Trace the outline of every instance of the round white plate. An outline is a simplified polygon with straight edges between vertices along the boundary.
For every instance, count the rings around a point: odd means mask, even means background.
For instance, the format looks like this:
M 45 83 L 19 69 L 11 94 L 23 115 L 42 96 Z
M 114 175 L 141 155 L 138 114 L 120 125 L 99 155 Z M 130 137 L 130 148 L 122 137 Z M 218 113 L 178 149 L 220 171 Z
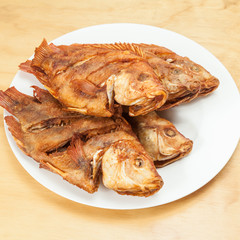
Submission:
M 56 193 L 64 197 L 80 203 L 101 208 L 116 209 L 135 209 L 151 207 L 168 203 L 181 198 L 199 189 L 216 176 L 229 160 L 238 142 L 240 121 L 239 112 L 240 107 L 238 91 L 232 78 L 223 65 L 211 53 L 201 46 L 193 41 L 179 34 L 163 29 L 150 26 L 135 24 L 127 24 L 110 24 L 87 27 L 64 35 L 53 41 L 54 44 L 93 43 L 131 42 L 142 43 L 151 43 L 167 47 L 182 56 L 186 56 L 204 67 L 220 80 L 220 86 L 215 92 L 206 97 L 200 98 L 190 103 L 163 112 L 163 115 L 173 122 L 178 129 L 187 137 L 193 140 L 194 146 L 192 151 L 189 156 L 166 167 L 158 170 L 164 181 L 164 186 L 159 192 L 152 196 L 147 198 L 141 197 L 123 196 L 119 195 L 113 191 L 106 189 L 102 184 L 97 192 L 93 194 L 89 194 L 65 181 L 59 176 L 43 169 L 39 169 L 38 164 L 30 158 L 24 155 L 16 145 L 11 135 L 5 126 L 8 140 L 11 147 L 18 160 L 30 175 L 47 188 Z M 33 94 L 30 86 L 35 85 L 42 86 L 33 75 L 18 71 L 12 83 L 19 91 L 28 94 Z

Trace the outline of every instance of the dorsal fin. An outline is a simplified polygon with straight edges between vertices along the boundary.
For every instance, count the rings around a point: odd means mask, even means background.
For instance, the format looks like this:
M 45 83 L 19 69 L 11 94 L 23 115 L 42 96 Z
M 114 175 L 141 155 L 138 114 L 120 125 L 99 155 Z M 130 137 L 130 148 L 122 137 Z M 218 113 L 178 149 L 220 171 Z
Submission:
M 50 53 L 53 51 L 51 47 L 48 44 L 46 40 L 47 39 L 43 39 L 42 44 L 41 42 L 40 46 L 35 49 L 35 54 L 31 64 L 31 66 L 35 66 L 41 68 L 41 65 L 44 59 L 49 56 L 49 52 Z
M 130 43 L 111 43 L 107 44 L 93 44 L 94 47 L 105 48 L 116 50 L 120 50 L 122 51 L 126 50 L 130 51 L 139 56 L 144 58 L 145 57 L 144 53 L 140 47 L 134 44 Z

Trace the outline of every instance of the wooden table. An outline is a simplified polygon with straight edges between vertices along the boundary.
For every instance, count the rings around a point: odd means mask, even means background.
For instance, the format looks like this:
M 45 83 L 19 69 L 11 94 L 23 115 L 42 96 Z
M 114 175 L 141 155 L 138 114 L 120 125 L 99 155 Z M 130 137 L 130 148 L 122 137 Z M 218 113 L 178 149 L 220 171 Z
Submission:
M 182 199 L 172 203 L 148 209 L 121 211 L 99 209 L 78 204 L 59 196 L 45 188 L 32 178 L 22 167 L 14 156 L 6 138 L 3 123 L 3 110 L 0 108 L 0 134 L 1 144 L 0 193 L 0 238 L 5 240 L 20 239 L 32 239 L 36 240 L 49 239 L 53 240 L 68 239 L 150 239 L 181 239 L 188 240 L 206 239 L 231 240 L 240 239 L 240 183 L 239 179 L 240 167 L 240 144 L 223 170 L 211 181 L 205 186 L 196 192 Z M 34 47 L 38 45 L 43 37 L 52 40 L 64 34 L 74 30 L 92 25 L 117 22 L 126 22 L 146 24 L 164 28 L 177 32 L 188 37 L 201 44 L 211 52 L 226 66 L 240 90 L 240 1 L 236 0 L 201 0 L 191 1 L 185 0 L 159 1 L 155 0 L 143 1 L 138 0 L 126 1 L 120 0 L 114 1 L 110 0 L 66 1 L 54 0 L 50 1 L 18 0 L 0 0 L 0 80 L 0 89 L 4 90 L 8 88 L 18 68 L 18 64 L 26 60 L 33 52 Z

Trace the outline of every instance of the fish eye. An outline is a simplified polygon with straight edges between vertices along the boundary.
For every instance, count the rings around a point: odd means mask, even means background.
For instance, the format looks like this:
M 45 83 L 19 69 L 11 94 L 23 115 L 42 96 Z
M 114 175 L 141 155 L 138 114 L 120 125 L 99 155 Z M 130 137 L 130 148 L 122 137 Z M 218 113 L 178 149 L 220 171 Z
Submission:
M 141 158 L 136 158 L 134 164 L 135 166 L 139 168 L 143 166 L 144 162 Z
M 175 69 L 171 72 L 174 72 L 172 73 L 176 75 L 181 73 L 181 70 L 179 69 Z
M 194 65 L 191 67 L 191 71 L 192 70 L 196 72 L 199 72 L 200 70 L 200 68 L 198 66 Z
M 171 128 L 167 128 L 163 130 L 165 131 L 164 132 L 166 136 L 170 137 L 174 137 L 176 134 L 176 132 Z
M 149 76 L 150 75 L 146 73 L 142 73 L 138 76 L 138 80 L 142 82 L 143 81 L 147 80 L 147 79 Z

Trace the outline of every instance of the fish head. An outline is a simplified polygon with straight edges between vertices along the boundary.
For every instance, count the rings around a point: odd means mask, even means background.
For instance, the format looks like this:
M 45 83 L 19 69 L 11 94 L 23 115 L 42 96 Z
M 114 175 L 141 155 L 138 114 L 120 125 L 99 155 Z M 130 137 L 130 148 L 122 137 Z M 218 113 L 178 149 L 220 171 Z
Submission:
M 140 127 L 138 131 L 138 136 L 141 142 L 146 150 L 150 155 L 154 161 L 158 161 L 158 166 L 161 166 L 161 161 L 166 165 L 163 161 L 169 161 L 173 162 L 181 158 L 186 155 L 191 151 L 193 144 L 191 140 L 183 136 L 175 127 L 172 123 L 164 119 L 160 118 L 154 127 L 154 123 L 150 126 Z
M 138 196 L 149 196 L 155 193 L 162 187 L 163 183 L 162 179 L 159 175 L 149 155 L 145 151 L 141 145 L 137 141 L 127 140 L 121 140 L 113 144 L 107 149 L 102 158 L 102 163 L 103 183 L 106 187 L 114 190 L 120 194 L 124 194 Z
M 158 77 L 160 82 L 161 82 L 168 93 L 168 98 L 166 102 L 160 109 L 161 110 L 167 109 L 179 104 L 183 102 L 189 101 L 196 97 L 200 90 L 201 86 L 199 79 L 194 79 L 192 74 L 189 73 L 185 68 L 180 65 L 172 64 L 173 59 L 166 59 L 169 61 L 166 61 L 158 57 L 153 54 L 148 53 L 148 61 L 151 66 Z
M 195 81 L 199 81 L 200 83 L 200 89 L 199 96 L 202 95 L 206 95 L 214 91 L 219 85 L 219 80 L 208 72 L 205 68 L 198 64 L 193 62 L 189 59 L 186 57 L 176 60 L 177 64 L 179 64 L 184 68 L 193 76 L 193 80 Z
M 145 61 L 133 62 L 128 68 L 121 70 L 118 74 L 114 75 L 114 98 L 118 103 L 122 105 L 129 106 L 129 115 L 134 116 L 145 114 L 158 108 L 162 106 L 165 102 L 167 98 L 167 92 L 149 64 Z

